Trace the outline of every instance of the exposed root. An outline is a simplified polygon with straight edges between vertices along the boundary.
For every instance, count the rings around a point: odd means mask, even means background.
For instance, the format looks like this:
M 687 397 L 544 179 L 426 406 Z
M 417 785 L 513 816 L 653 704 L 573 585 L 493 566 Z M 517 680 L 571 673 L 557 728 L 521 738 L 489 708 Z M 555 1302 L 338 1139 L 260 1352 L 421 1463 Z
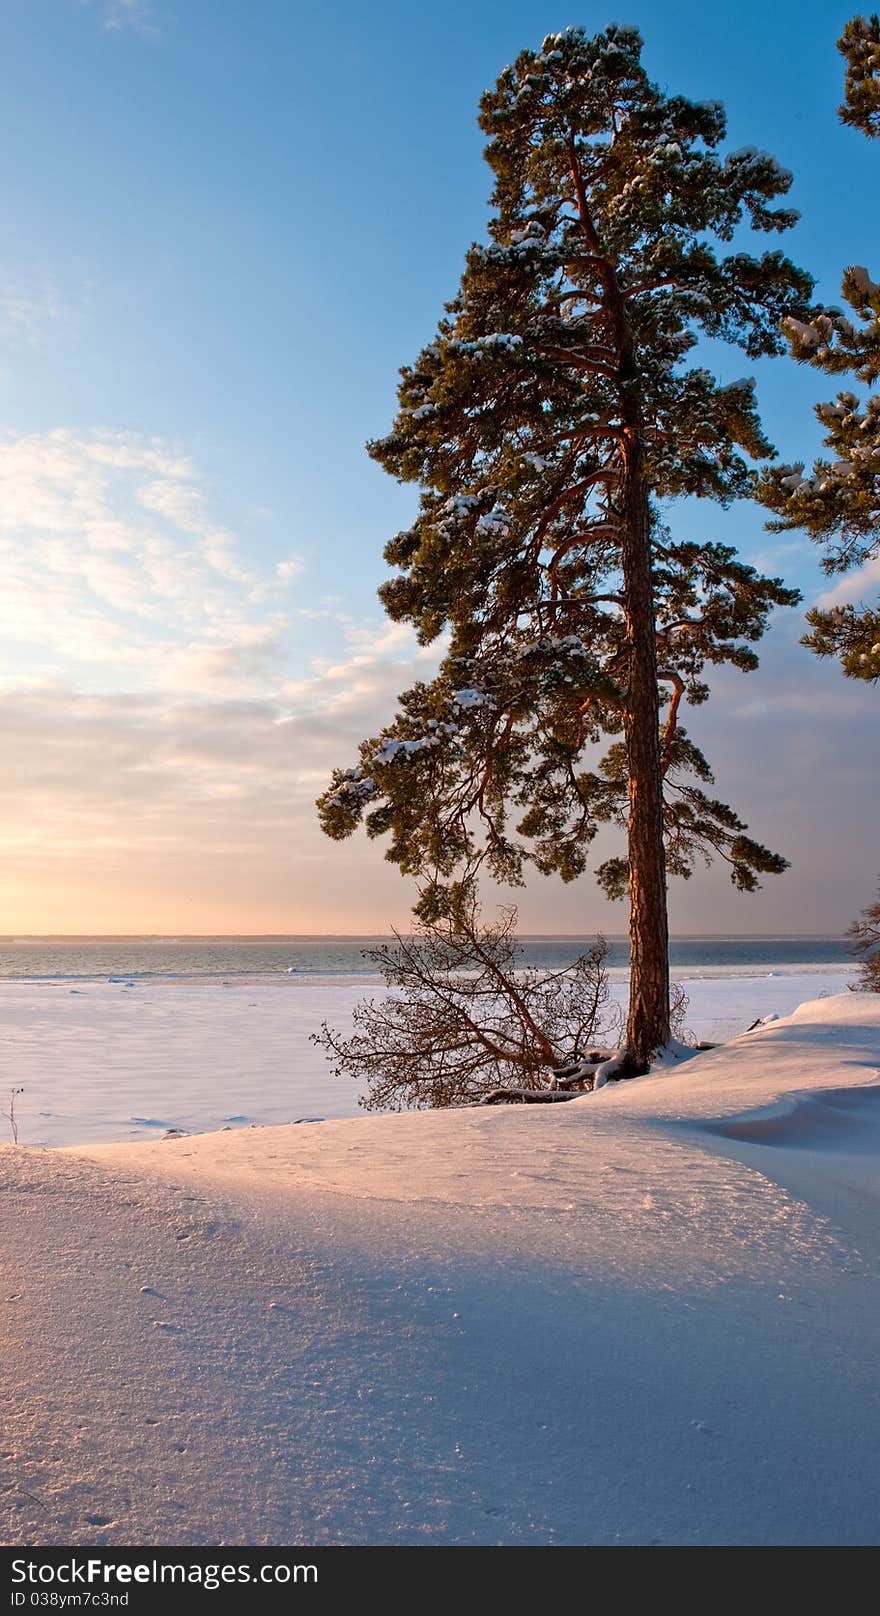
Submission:
M 498 1087 L 470 1104 L 474 1106 L 505 1104 L 538 1104 L 565 1101 L 604 1087 L 607 1083 L 631 1079 L 643 1075 L 652 1068 L 648 1065 L 635 1062 L 624 1047 L 613 1051 L 591 1049 L 584 1060 L 553 1071 L 546 1087 L 535 1089 L 520 1087 Z M 657 1054 L 658 1066 L 671 1066 L 694 1055 L 700 1051 L 718 1046 L 708 1042 L 685 1045 L 674 1039 Z
M 564 1089 L 554 1088 L 534 1089 L 502 1087 L 490 1092 L 470 1105 L 478 1107 L 508 1103 L 515 1104 L 555 1103 L 568 1101 L 578 1097 L 580 1091 L 573 1089 Z

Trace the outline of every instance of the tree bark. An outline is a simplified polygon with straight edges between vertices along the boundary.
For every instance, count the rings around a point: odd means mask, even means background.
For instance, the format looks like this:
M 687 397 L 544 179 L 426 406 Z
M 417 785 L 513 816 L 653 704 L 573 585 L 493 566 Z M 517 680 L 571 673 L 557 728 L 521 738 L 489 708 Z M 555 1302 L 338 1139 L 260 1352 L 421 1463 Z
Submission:
M 626 1037 L 628 1070 L 634 1074 L 646 1071 L 654 1052 L 668 1042 L 670 1035 L 667 892 L 663 803 L 663 770 L 652 566 L 651 521 L 642 431 L 642 412 L 632 333 L 625 301 L 615 275 L 608 289 L 614 304 L 619 361 L 619 397 L 623 430 L 621 495 L 622 517 L 621 549 L 624 611 L 628 645 L 628 688 L 624 716 L 629 792 L 628 847 L 630 912 L 630 994 Z
M 622 549 L 625 615 L 629 645 L 629 684 L 625 715 L 629 800 L 628 832 L 631 977 L 626 1041 L 629 1065 L 637 1072 L 645 1071 L 654 1052 L 668 1041 L 670 1035 L 667 892 L 665 862 L 660 721 L 650 537 L 650 516 L 639 436 L 635 433 L 624 442 L 624 514 Z

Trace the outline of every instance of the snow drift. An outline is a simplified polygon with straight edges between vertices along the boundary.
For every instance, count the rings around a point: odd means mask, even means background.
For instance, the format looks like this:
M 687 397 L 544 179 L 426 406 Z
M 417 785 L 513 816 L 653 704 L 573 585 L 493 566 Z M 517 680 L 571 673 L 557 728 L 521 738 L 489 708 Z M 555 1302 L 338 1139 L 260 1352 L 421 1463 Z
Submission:
M 3 1149 L 0 1245 L 5 1304 L 3 1534 L 12 1543 L 845 1543 L 876 1542 L 876 1306 L 880 996 L 845 994 L 812 1003 L 676 1070 L 609 1087 L 564 1106 L 378 1117 L 53 1152 Z

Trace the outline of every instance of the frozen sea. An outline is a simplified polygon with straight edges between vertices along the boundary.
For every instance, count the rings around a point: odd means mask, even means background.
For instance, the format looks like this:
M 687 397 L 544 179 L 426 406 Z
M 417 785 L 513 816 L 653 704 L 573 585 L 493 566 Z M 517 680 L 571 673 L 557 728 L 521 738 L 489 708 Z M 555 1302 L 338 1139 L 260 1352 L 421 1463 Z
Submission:
M 172 978 L 214 978 L 302 974 L 310 976 L 368 976 L 374 971 L 368 953 L 387 939 L 372 937 L 204 937 L 0 938 L 0 979 L 79 978 L 106 978 L 113 975 Z M 838 937 L 679 937 L 670 940 L 671 967 L 692 972 L 726 973 L 735 971 L 835 965 L 846 969 L 850 958 L 845 940 Z M 591 937 L 521 936 L 523 963 L 554 967 L 570 963 L 595 940 Z M 629 949 L 624 937 L 608 937 L 610 967 L 626 969 Z

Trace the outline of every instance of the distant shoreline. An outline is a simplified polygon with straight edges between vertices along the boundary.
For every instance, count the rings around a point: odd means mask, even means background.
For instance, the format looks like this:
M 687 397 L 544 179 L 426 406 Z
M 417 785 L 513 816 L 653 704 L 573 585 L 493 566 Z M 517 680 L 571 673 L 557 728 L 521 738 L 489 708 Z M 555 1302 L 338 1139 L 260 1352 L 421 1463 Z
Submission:
M 155 944 L 168 947 L 218 943 L 251 944 L 388 942 L 396 935 L 388 931 L 379 933 L 225 934 L 156 933 L 152 934 L 24 934 L 20 933 L 0 934 L 0 945 L 19 946 L 47 944 L 124 943 Z M 804 942 L 815 940 L 846 942 L 844 933 L 773 932 L 718 932 L 714 933 L 670 932 L 670 942 L 769 942 L 773 941 Z M 520 932 L 519 939 L 525 942 L 560 942 L 579 941 L 602 935 L 611 942 L 626 942 L 628 933 L 604 931 L 599 927 L 597 931 L 561 932 Z

